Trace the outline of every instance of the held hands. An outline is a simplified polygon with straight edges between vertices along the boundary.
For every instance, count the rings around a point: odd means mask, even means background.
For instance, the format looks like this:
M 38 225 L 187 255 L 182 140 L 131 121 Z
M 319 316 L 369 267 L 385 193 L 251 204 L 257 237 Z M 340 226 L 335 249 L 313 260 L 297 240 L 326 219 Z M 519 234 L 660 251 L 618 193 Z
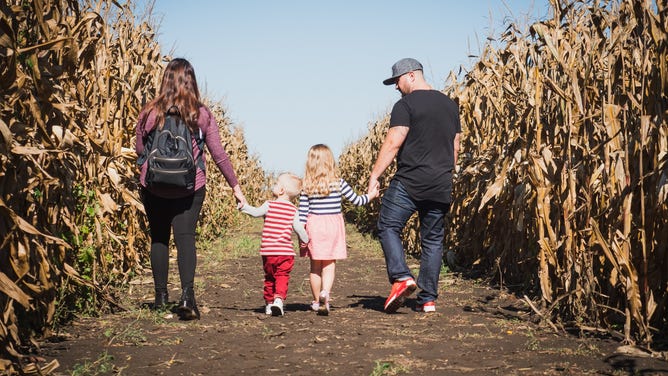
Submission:
M 377 178 L 370 178 L 368 185 L 367 192 L 367 194 L 369 198 L 369 200 L 371 200 L 379 196 L 379 189 L 380 185 Z
M 308 256 L 308 252 L 309 250 L 308 245 L 307 243 L 303 243 L 300 239 L 299 243 L 299 247 L 300 257 L 304 257 Z
M 376 185 L 374 187 L 370 189 L 367 193 L 369 200 L 372 200 L 378 197 L 379 195 L 379 187 L 380 186 Z
M 240 185 L 236 185 L 233 189 L 233 193 L 235 198 L 237 202 L 237 209 L 241 209 L 243 206 L 247 204 L 247 201 L 244 195 L 241 190 Z

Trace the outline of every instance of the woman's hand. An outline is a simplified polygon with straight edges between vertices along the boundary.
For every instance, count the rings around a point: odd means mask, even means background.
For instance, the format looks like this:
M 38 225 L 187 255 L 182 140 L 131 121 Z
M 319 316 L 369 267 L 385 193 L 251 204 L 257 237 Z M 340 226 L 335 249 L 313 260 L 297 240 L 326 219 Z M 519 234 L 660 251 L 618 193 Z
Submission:
M 237 184 L 233 189 L 233 193 L 235 198 L 237 202 L 237 208 L 240 208 L 247 204 L 247 201 L 243 193 L 239 184 Z

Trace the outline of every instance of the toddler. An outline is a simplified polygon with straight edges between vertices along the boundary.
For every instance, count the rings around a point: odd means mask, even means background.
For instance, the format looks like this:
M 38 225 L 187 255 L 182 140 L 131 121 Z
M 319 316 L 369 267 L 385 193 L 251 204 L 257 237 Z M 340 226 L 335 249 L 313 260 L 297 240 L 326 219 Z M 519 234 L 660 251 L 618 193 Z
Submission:
M 262 232 L 260 253 L 262 257 L 264 273 L 264 289 L 265 311 L 266 315 L 280 316 L 284 315 L 283 304 L 287 296 L 290 273 L 294 265 L 294 259 L 295 253 L 292 238 L 292 229 L 296 232 L 301 241 L 308 244 L 308 237 L 300 220 L 297 208 L 291 201 L 299 195 L 301 187 L 301 178 L 289 173 L 282 173 L 277 177 L 277 181 L 272 190 L 275 200 L 265 202 L 259 207 L 254 207 L 246 204 L 241 207 L 241 211 L 254 217 L 264 216 L 264 224 Z

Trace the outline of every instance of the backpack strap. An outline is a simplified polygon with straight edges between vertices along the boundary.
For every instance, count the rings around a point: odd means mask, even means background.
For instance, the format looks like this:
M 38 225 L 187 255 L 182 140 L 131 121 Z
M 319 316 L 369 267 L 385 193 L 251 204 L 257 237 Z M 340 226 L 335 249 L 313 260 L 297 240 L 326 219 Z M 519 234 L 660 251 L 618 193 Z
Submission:
M 153 142 L 154 140 L 156 128 L 155 128 L 147 135 L 147 139 L 144 144 L 144 148 L 141 154 L 138 156 L 137 161 L 137 166 L 141 166 L 145 163 L 148 158 L 148 154 L 152 147 Z
M 200 150 L 200 154 L 197 159 L 197 165 L 203 172 L 205 168 L 205 166 L 203 158 L 205 141 L 202 132 L 200 128 L 198 128 L 196 133 L 195 131 L 193 135 L 194 136 L 196 143 L 196 144 Z

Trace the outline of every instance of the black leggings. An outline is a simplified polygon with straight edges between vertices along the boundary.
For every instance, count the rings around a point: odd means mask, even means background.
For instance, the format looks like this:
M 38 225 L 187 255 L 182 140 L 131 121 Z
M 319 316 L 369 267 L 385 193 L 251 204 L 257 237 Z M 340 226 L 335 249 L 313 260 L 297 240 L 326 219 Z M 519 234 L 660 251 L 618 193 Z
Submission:
M 145 189 L 142 190 L 142 197 L 150 228 L 151 244 L 150 258 L 154 281 L 155 290 L 167 290 L 169 263 L 169 243 L 171 230 L 174 229 L 174 240 L 177 250 L 177 261 L 182 289 L 194 287 L 194 279 L 197 260 L 195 242 L 196 227 L 206 192 L 205 188 L 200 188 L 193 195 L 181 198 L 169 199 L 156 196 Z

